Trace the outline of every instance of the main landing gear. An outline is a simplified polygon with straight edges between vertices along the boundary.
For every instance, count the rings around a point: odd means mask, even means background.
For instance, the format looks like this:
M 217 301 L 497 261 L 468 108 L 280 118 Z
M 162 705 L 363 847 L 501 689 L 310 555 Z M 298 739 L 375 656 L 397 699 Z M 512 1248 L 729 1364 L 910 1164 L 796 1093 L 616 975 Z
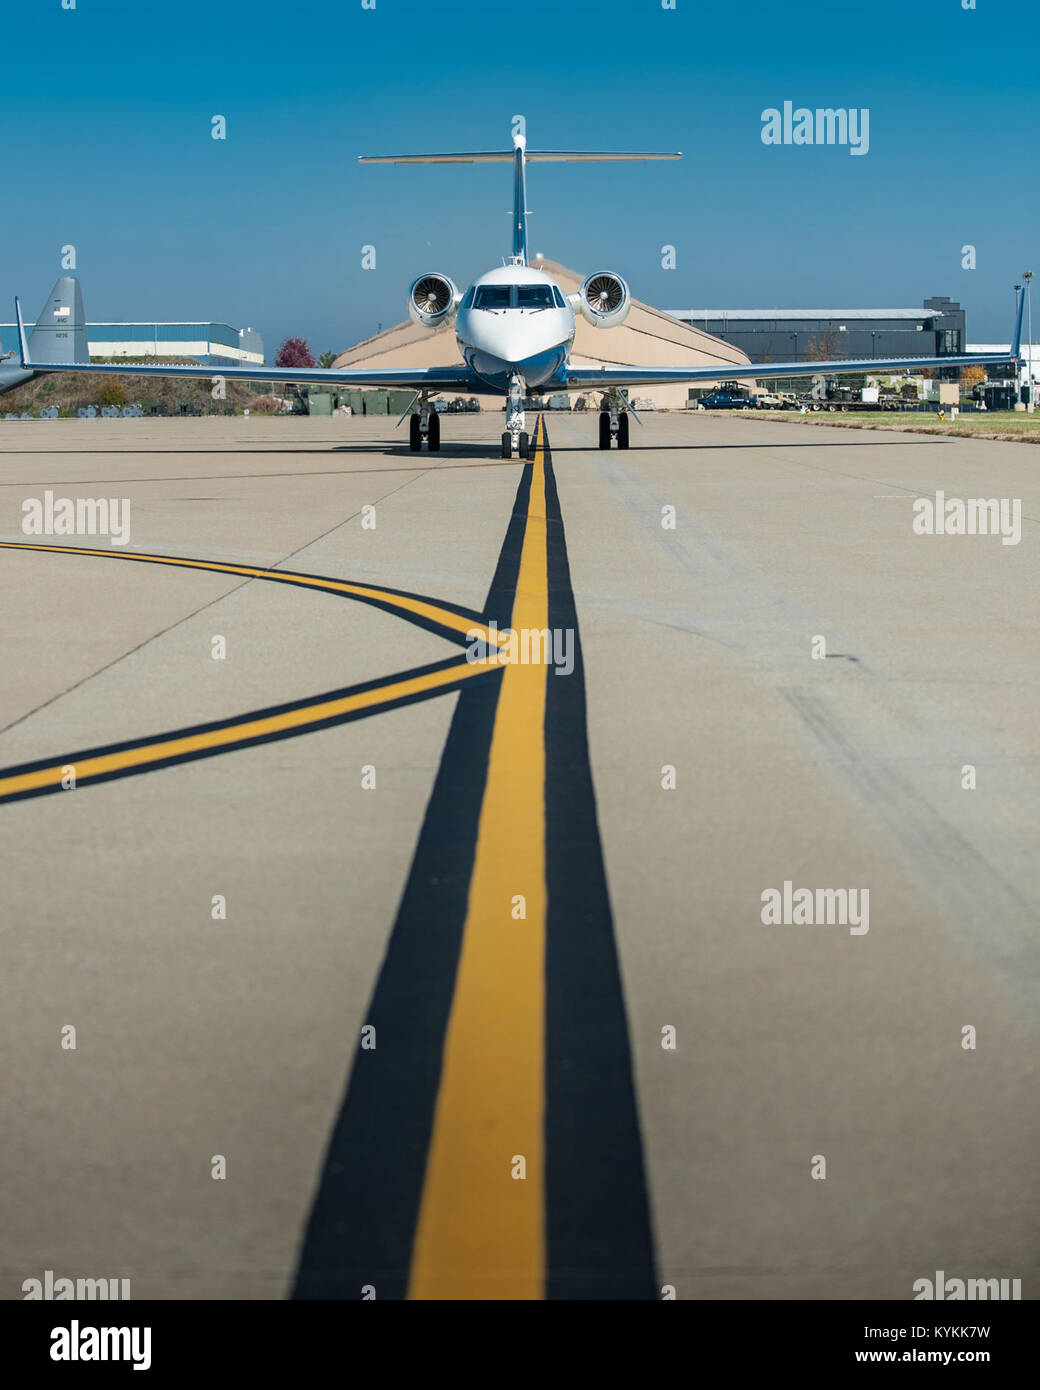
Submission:
M 411 414 L 409 424 L 409 446 L 412 452 L 421 451 L 423 441 L 426 441 L 429 452 L 440 451 L 440 418 L 438 412 L 424 399 L 420 404 L 419 411 Z

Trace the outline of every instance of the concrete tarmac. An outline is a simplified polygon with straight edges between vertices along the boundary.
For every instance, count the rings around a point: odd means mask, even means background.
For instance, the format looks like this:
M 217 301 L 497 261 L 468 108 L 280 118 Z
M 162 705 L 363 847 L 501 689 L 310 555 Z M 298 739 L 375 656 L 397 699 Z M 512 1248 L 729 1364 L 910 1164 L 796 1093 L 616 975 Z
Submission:
M 1036 1297 L 1040 748 L 1037 732 L 1040 482 L 1022 445 L 676 414 L 645 417 L 627 452 L 595 449 L 595 415 L 548 413 L 533 464 L 498 459 L 499 415 L 444 416 L 440 454 L 415 456 L 387 418 L 9 422 L 0 427 L 0 827 L 4 977 L 0 1296 L 17 1300 L 31 1277 L 129 1278 L 138 1298 L 516 1297 L 911 1299 L 918 1279 L 1021 1278 L 1023 1298 Z M 914 534 L 914 502 L 916 499 L 1021 498 L 1021 537 Z M 130 538 L 25 534 L 23 503 L 58 498 L 130 499 Z M 468 633 L 556 629 L 574 667 L 467 660 Z M 764 892 L 869 892 L 862 922 L 763 922 Z

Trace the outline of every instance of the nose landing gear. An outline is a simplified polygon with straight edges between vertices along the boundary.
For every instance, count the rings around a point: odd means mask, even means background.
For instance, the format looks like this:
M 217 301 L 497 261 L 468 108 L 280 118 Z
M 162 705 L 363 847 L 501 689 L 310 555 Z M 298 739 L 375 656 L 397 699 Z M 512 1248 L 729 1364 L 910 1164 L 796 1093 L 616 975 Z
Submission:
M 532 436 L 527 431 L 521 431 L 515 435 L 508 430 L 501 435 L 501 457 L 505 459 L 512 458 L 515 445 L 517 455 L 520 459 L 531 460 L 534 456 L 534 449 Z
M 532 458 L 531 439 L 525 428 L 525 412 L 524 408 L 525 386 L 523 378 L 516 372 L 510 378 L 506 407 L 506 428 L 501 437 L 501 458 L 512 458 L 514 449 L 522 460 Z
M 604 407 L 599 414 L 599 435 L 598 444 L 600 449 L 610 449 L 612 440 L 616 440 L 618 449 L 628 449 L 630 436 L 629 432 L 630 420 L 627 402 L 620 398 L 620 394 L 612 393 L 604 397 Z
M 439 451 L 440 447 L 440 418 L 438 413 L 424 396 L 419 405 L 419 411 L 411 414 L 409 422 L 409 446 L 411 451 L 420 452 L 425 439 L 429 453 Z

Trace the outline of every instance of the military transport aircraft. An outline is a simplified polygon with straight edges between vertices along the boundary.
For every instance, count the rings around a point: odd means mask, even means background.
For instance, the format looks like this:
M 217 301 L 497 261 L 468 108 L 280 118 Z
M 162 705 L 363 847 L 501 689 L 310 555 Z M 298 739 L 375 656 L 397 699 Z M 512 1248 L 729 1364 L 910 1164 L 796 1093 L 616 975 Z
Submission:
M 625 387 L 717 380 L 722 369 L 717 365 L 698 368 L 578 366 L 569 362 L 577 313 L 598 328 L 607 329 L 624 321 L 632 302 L 628 286 L 619 274 L 604 270 L 589 275 L 576 292 L 565 295 L 548 275 L 527 263 L 526 164 L 545 161 L 575 162 L 680 159 L 680 153 L 528 151 L 524 134 L 513 133 L 511 151 L 359 157 L 362 163 L 437 164 L 507 162 L 514 165 L 513 248 L 501 266 L 484 273 L 462 294 L 447 275 L 435 271 L 417 277 L 408 293 L 408 311 L 414 322 L 430 330 L 453 324 L 461 359 L 457 366 L 396 369 L 221 367 L 219 373 L 202 366 L 88 364 L 84 335 L 66 339 L 49 331 L 60 322 L 62 332 L 76 334 L 83 328 L 81 299 L 55 287 L 56 303 L 41 339 L 41 323 L 27 344 L 17 299 L 16 306 L 22 372 L 67 371 L 166 377 L 200 377 L 412 389 L 416 394 L 397 424 L 410 414 L 410 448 L 440 449 L 440 417 L 431 403 L 438 392 L 492 392 L 506 396 L 506 428 L 502 436 L 502 457 L 528 457 L 531 443 L 525 424 L 524 399 L 532 391 L 601 391 L 598 447 L 628 448 L 630 407 Z M 798 377 L 1006 363 L 1019 357 L 1024 296 L 1020 296 L 1017 325 L 1010 353 L 764 364 L 724 365 L 725 378 Z M 51 340 L 62 352 L 42 360 L 36 353 Z M 75 360 L 68 358 L 71 344 L 76 344 Z

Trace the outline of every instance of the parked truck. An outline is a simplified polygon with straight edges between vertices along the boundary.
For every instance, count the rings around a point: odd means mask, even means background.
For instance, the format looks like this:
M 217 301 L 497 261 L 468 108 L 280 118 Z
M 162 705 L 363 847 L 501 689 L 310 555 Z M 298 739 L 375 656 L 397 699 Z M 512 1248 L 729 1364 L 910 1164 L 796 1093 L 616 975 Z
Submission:
M 816 389 L 799 397 L 801 404 L 814 411 L 860 411 L 897 410 L 904 407 L 901 397 L 893 391 L 882 392 L 878 386 L 865 386 L 858 387 L 841 382 L 836 378 L 827 378 L 822 393 Z
M 749 410 L 754 408 L 754 400 L 748 388 L 742 386 L 736 381 L 722 382 L 718 388 L 703 396 L 697 402 L 690 402 L 697 407 L 708 410 L 733 409 Z

